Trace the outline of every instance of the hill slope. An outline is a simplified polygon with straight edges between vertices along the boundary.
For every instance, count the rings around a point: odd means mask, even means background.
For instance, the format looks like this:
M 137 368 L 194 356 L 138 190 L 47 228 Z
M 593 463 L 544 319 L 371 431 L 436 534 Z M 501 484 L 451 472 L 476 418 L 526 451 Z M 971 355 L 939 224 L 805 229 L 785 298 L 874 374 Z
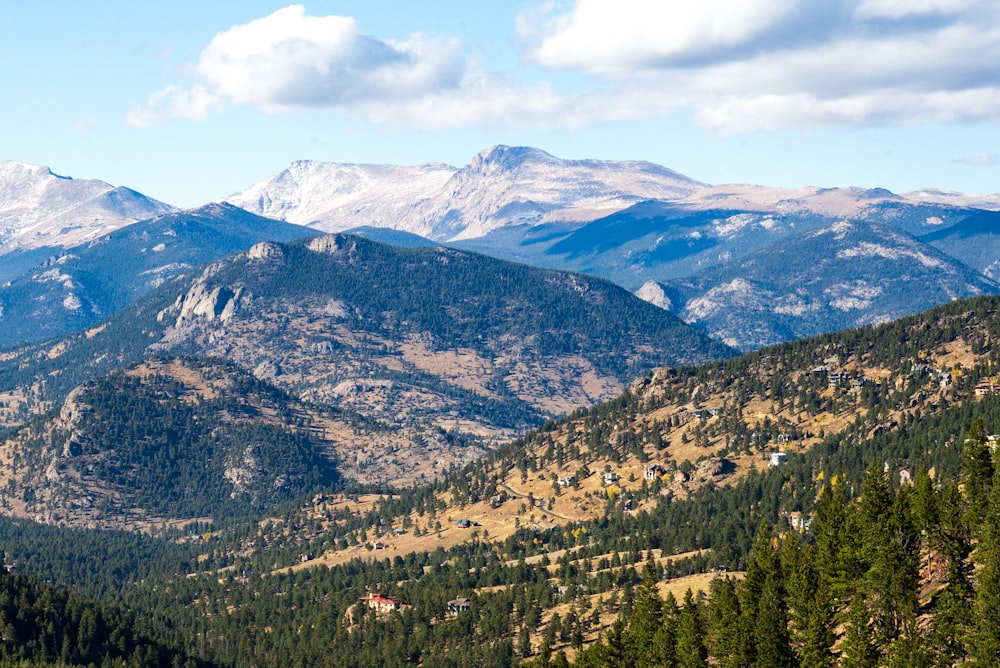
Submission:
M 399 249 L 351 236 L 335 235 L 292 244 L 261 243 L 236 256 L 213 263 L 194 278 L 172 280 L 97 328 L 59 340 L 6 353 L 0 360 L 0 410 L 6 424 L 16 424 L 62 400 L 77 385 L 153 354 L 225 358 L 303 399 L 355 411 L 376 420 L 419 425 L 436 432 L 452 432 L 496 443 L 545 418 L 618 395 L 632 378 L 660 366 L 701 361 L 731 354 L 730 349 L 711 341 L 676 318 L 599 279 L 534 269 L 458 251 L 438 248 Z
M 266 240 L 285 241 L 317 234 L 310 229 L 256 216 L 232 206 L 212 204 L 195 210 L 173 213 L 133 224 L 85 244 L 65 249 L 0 287 L 0 347 L 11 347 L 85 329 L 119 310 L 165 282 L 190 274 L 199 266 Z
M 0 504 L 5 514 L 61 525 L 150 531 L 202 518 L 229 523 L 250 517 L 317 488 L 334 485 L 342 473 L 355 482 L 403 484 L 434 478 L 445 467 L 465 463 L 485 452 L 474 446 L 455 449 L 443 434 L 375 422 L 352 413 L 307 405 L 232 365 L 218 360 L 153 359 L 83 384 L 72 391 L 57 410 L 0 440 L 3 485 Z
M 709 269 L 689 278 L 672 281 L 662 286 L 673 311 L 735 347 L 745 350 L 829 331 L 888 321 L 958 298 L 998 292 L 1000 285 L 930 246 L 886 225 L 841 221 L 811 232 L 799 233 L 733 261 Z

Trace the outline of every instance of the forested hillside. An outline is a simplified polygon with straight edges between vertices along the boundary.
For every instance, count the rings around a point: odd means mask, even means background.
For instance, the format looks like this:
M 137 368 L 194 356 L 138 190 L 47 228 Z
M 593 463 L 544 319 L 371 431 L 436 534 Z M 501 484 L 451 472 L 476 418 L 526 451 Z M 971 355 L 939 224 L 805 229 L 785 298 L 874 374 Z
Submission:
M 352 411 L 373 420 L 422 429 L 429 434 L 448 432 L 457 441 L 493 448 L 550 417 L 617 396 L 633 378 L 665 364 L 702 361 L 732 354 L 731 350 L 608 282 L 579 275 L 539 270 L 458 251 L 436 248 L 401 249 L 341 234 L 290 244 L 264 243 L 205 268 L 192 278 L 168 283 L 105 322 L 78 334 L 0 354 L 0 423 L 12 427 L 57 406 L 76 386 L 155 354 L 226 359 L 302 400 Z M 380 476 L 376 470 L 366 480 L 399 481 L 398 471 Z
M 1000 362 L 1000 299 L 982 298 L 948 305 L 901 321 L 778 346 L 730 360 L 665 370 L 643 377 L 617 400 L 561 418 L 431 485 L 405 489 L 347 487 L 298 499 L 265 521 L 228 526 L 181 548 L 163 546 L 160 571 L 136 581 L 134 572 L 109 599 L 128 609 L 156 612 L 155 642 L 221 665 L 344 665 L 509 666 L 526 660 L 541 665 L 790 665 L 948 665 L 995 656 L 994 546 L 1000 494 L 991 434 L 1000 430 L 1000 401 L 992 384 Z M 84 587 L 89 579 L 109 581 L 113 560 L 88 577 L 68 566 L 78 558 L 69 544 L 54 541 L 35 573 L 65 586 Z M 30 573 L 26 555 L 44 540 L 39 533 L 3 532 L 8 558 Z

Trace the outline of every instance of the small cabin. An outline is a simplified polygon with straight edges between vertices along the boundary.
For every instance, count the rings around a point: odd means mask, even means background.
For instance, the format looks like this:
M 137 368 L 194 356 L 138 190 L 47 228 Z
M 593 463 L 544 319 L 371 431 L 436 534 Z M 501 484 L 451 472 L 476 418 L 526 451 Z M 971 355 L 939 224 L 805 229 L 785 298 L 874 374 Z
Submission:
M 464 597 L 460 597 L 455 599 L 448 601 L 447 605 L 448 609 L 448 613 L 452 616 L 457 616 L 462 613 L 471 610 L 472 604 L 470 600 Z
M 644 475 L 646 480 L 652 481 L 658 478 L 661 478 L 667 474 L 667 470 L 662 466 L 658 464 L 653 464 L 645 469 Z

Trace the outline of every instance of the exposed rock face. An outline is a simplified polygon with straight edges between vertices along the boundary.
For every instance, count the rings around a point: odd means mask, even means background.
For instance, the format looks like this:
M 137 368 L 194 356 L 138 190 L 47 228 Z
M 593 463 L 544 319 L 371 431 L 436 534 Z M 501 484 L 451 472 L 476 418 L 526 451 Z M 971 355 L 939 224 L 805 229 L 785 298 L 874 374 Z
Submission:
M 282 259 L 284 254 L 280 245 L 270 242 L 261 242 L 252 246 L 247 253 L 247 257 L 252 260 Z
M 165 340 L 172 340 L 198 320 L 209 321 L 217 320 L 223 324 L 229 323 L 240 309 L 247 306 L 252 300 L 252 296 L 241 286 L 231 287 L 222 285 L 208 286 L 209 279 L 219 270 L 218 264 L 207 267 L 200 278 L 195 280 L 188 292 L 181 296 L 169 307 L 157 314 L 158 323 L 169 317 L 175 317 L 174 326 L 165 334 Z M 282 251 L 280 247 L 272 244 L 257 244 L 254 248 L 263 247 L 258 251 L 265 254 L 259 257 L 276 257 L 275 252 L 266 249 L 273 247 L 279 257 Z
M 701 481 L 706 481 L 719 482 L 732 473 L 735 469 L 733 462 L 723 457 L 713 457 L 699 463 L 695 472 L 695 477 Z
M 672 311 L 673 305 L 671 301 L 660 284 L 651 280 L 645 282 L 634 294 L 641 299 L 667 311 Z
M 341 249 L 336 235 L 324 235 L 326 236 L 317 237 L 313 239 L 307 244 L 307 248 L 315 252 L 320 253 L 333 254 Z

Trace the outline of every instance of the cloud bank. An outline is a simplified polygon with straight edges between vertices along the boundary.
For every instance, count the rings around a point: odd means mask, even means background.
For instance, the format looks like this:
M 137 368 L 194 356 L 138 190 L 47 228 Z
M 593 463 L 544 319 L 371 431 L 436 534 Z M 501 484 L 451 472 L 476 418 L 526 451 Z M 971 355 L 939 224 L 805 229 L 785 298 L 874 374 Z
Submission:
M 1000 68 L 1000 5 L 990 0 L 706 0 L 686 4 L 638 0 L 578 0 L 567 9 L 551 4 L 519 21 L 529 60 L 548 69 L 588 73 L 605 86 L 602 92 L 610 100 L 628 100 L 631 110 L 688 107 L 701 124 L 729 133 L 796 127 L 808 127 L 992 121 L 1000 120 Z
M 234 105 L 251 105 L 269 114 L 310 108 L 349 111 L 376 123 L 439 127 L 506 124 L 524 127 L 578 127 L 609 121 L 663 116 L 684 108 L 702 125 L 727 134 L 773 129 L 999 121 L 1000 113 L 1000 15 L 996 0 L 702 0 L 697 4 L 651 0 L 578 0 L 568 3 L 545 2 L 518 15 L 515 25 L 525 64 L 541 68 L 547 81 L 529 86 L 518 83 L 516 74 L 481 71 L 457 39 L 414 35 L 399 43 L 362 34 L 353 18 L 335 16 L 313 17 L 298 4 L 217 34 L 191 67 L 192 85 L 164 87 L 125 117 L 132 125 L 148 125 L 178 118 L 199 119 Z M 569 93 L 560 89 L 562 73 L 585 74 L 591 86 Z

